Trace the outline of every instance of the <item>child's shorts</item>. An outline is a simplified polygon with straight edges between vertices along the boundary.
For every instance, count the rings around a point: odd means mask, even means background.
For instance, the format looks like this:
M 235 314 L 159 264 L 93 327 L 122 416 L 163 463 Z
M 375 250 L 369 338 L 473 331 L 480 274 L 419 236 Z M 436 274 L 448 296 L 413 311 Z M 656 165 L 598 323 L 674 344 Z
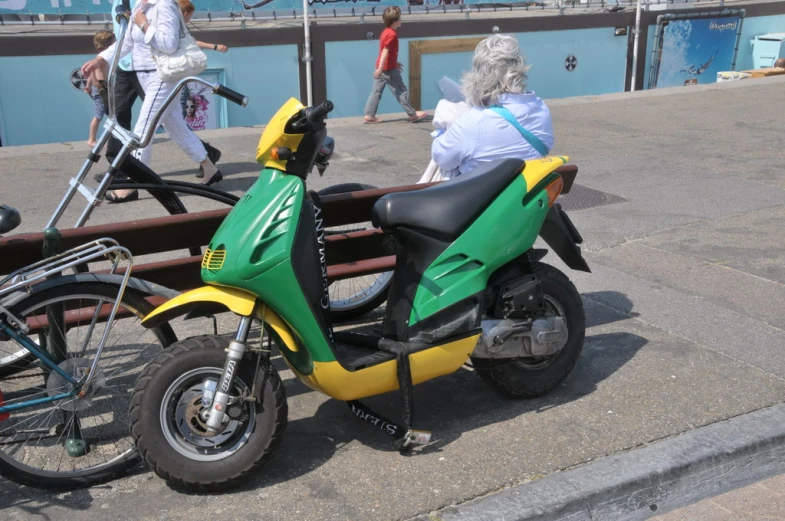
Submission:
M 103 118 L 107 113 L 106 109 L 97 88 L 93 85 L 91 89 L 91 97 L 94 101 L 94 117 L 99 120 Z

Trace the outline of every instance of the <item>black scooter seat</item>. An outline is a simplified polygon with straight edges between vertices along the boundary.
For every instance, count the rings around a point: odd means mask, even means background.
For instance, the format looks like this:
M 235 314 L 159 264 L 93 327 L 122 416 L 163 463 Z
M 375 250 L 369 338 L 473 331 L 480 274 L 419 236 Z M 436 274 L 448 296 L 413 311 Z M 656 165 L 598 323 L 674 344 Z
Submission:
M 480 165 L 469 173 L 465 174 L 431 187 L 419 190 L 389 194 L 382 197 L 374 205 L 371 218 L 373 226 L 385 229 L 404 227 L 425 231 L 451 242 L 463 233 L 468 227 L 523 170 L 526 162 L 516 159 L 503 159 Z

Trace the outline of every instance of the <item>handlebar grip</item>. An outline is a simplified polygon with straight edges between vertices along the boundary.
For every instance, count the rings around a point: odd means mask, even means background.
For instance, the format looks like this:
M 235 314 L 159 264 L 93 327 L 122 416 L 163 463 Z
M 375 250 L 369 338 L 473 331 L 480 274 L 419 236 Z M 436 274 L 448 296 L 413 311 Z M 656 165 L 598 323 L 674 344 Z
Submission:
M 241 94 L 220 84 L 216 84 L 213 90 L 214 93 L 220 96 L 241 106 L 245 107 L 248 103 L 249 100 L 248 97 Z
M 324 122 L 324 120 L 329 113 L 335 108 L 332 102 L 326 99 L 321 105 L 314 107 L 308 111 L 306 118 L 311 125 L 318 125 Z
M 123 2 L 117 6 L 115 10 L 115 19 L 119 25 L 123 19 L 127 21 L 130 19 L 130 13 L 131 11 L 129 5 L 128 7 L 128 2 Z

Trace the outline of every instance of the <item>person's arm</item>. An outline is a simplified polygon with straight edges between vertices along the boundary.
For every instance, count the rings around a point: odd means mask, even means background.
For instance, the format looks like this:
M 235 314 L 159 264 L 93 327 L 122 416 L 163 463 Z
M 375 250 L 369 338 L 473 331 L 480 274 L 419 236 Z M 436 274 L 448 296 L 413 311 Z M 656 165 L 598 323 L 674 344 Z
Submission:
M 180 16 L 179 8 L 176 2 L 159 2 L 152 8 L 157 10 L 156 15 L 156 27 L 150 26 L 146 19 L 145 15 L 138 11 L 134 20 L 140 27 L 145 34 L 144 39 L 145 43 L 165 54 L 172 54 L 177 50 L 180 37 Z M 149 12 L 152 18 L 152 9 Z
M 379 60 L 379 64 L 373 75 L 376 79 L 383 73 L 384 69 L 384 65 L 386 62 L 389 54 L 389 50 L 386 46 L 382 52 Z
M 87 79 L 92 73 L 98 69 L 108 70 L 111 63 L 114 58 L 115 52 L 120 52 L 120 60 L 132 52 L 133 46 L 130 36 L 130 26 L 123 42 L 122 48 L 118 49 L 117 41 L 115 42 L 105 50 L 100 52 L 94 59 L 87 62 L 82 66 L 82 74 Z
M 446 131 L 435 139 L 432 145 L 432 159 L 436 162 L 438 166 L 444 170 L 454 170 L 464 163 L 466 158 L 471 157 L 473 144 L 473 139 L 468 134 L 468 125 L 464 114 L 453 122 Z
M 220 44 L 215 44 L 199 41 L 197 39 L 196 43 L 200 49 L 213 50 L 224 53 L 227 52 L 228 48 L 227 46 Z

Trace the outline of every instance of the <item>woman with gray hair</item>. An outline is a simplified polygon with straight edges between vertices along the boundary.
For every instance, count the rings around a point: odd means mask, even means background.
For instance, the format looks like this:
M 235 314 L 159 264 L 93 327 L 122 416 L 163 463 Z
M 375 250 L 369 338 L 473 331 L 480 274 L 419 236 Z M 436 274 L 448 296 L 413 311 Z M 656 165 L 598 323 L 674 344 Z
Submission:
M 554 144 L 552 121 L 549 109 L 534 92 L 526 90 L 525 85 L 527 67 L 515 37 L 507 35 L 494 35 L 480 42 L 476 48 L 472 62 L 472 70 L 463 76 L 462 89 L 470 109 L 458 117 L 442 134 L 435 138 L 432 147 L 432 159 L 444 171 L 457 171 L 456 175 L 467 173 L 482 163 L 504 158 L 531 159 L 546 156 Z

